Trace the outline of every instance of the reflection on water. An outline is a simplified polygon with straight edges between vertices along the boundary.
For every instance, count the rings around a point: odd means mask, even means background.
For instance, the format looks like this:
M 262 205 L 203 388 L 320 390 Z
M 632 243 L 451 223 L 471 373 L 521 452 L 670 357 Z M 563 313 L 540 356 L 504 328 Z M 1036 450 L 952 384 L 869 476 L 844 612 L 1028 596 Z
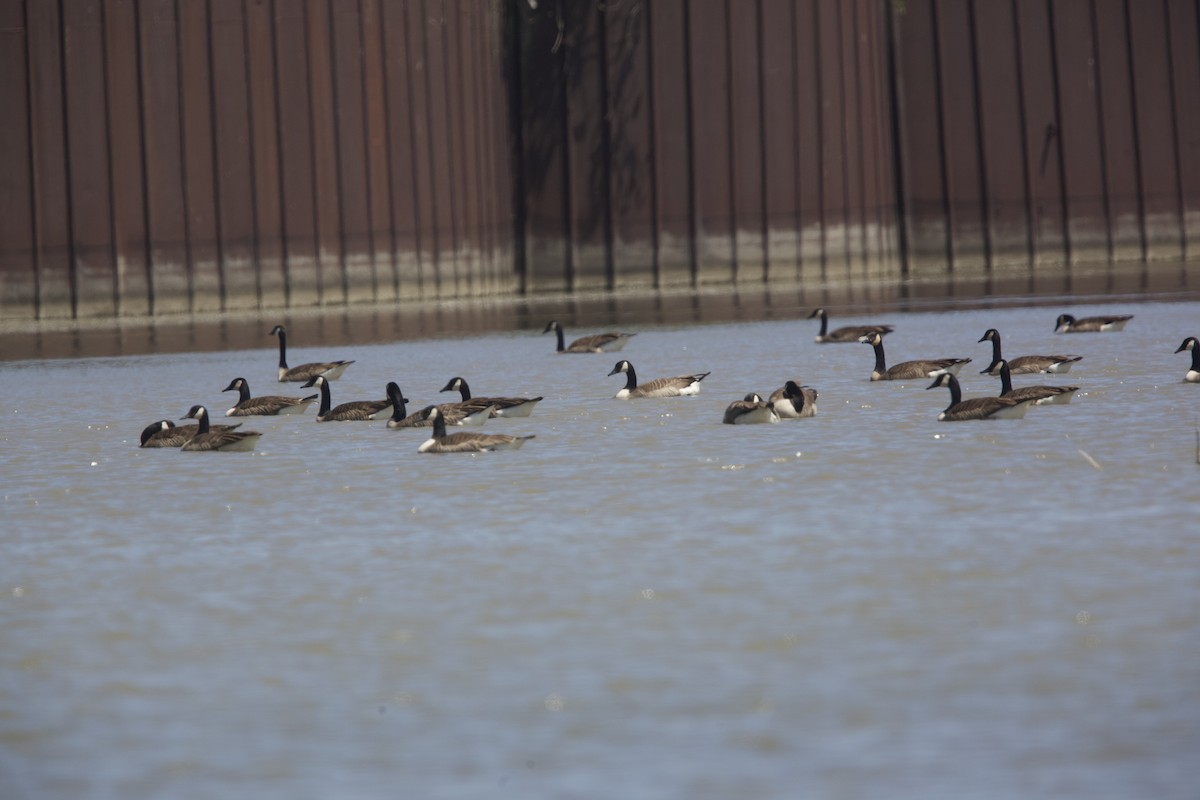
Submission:
M 136 437 L 145 423 L 205 403 L 218 414 L 236 399 L 220 390 L 240 375 L 260 394 L 276 392 L 274 344 L 259 321 L 194 328 L 238 345 L 118 357 L 10 361 L 2 364 L 0 627 L 0 766 L 5 798 L 111 797 L 418 798 L 1193 797 L 1200 736 L 1200 542 L 1193 529 L 1200 498 L 1195 449 L 1200 387 L 1181 382 L 1189 359 L 1172 351 L 1200 325 L 1200 301 L 1132 293 L 1116 306 L 1070 302 L 1078 315 L 1119 310 L 1136 316 L 1124 333 L 1054 336 L 1053 321 L 1065 303 L 860 297 L 879 312 L 836 314 L 837 322 L 890 322 L 889 358 L 972 357 L 961 377 L 967 396 L 996 392 L 998 380 L 978 375 L 992 352 L 981 333 L 998 327 L 1009 355 L 1067 350 L 1085 357 L 1065 378 L 1082 389 L 1071 406 L 1032 409 L 1023 421 L 939 424 L 946 391 L 866 380 L 874 358 L 865 344 L 815 346 L 816 321 L 795 318 L 832 297 L 794 294 L 625 298 L 565 310 L 547 302 L 427 310 L 419 324 L 445 324 L 445 337 L 416 326 L 394 340 L 379 336 L 398 316 L 369 313 L 294 319 L 304 357 L 357 359 L 333 388 L 334 402 L 374 397 L 393 379 L 416 405 L 446 399 L 437 389 L 462 374 L 478 394 L 545 396 L 531 418 L 489 421 L 489 431 L 537 434 L 521 451 L 464 457 L 417 454 L 423 434 L 374 423 L 316 423 L 311 415 L 248 421 L 265 435 L 253 455 L 139 450 Z M 541 329 L 551 316 L 574 321 L 567 334 L 593 332 L 590 314 L 630 315 L 646 311 L 624 355 L 647 377 L 711 370 L 698 397 L 627 402 L 612 399 L 624 379 L 608 375 L 616 355 L 558 355 Z M 721 425 L 723 407 L 752 390 L 764 394 L 793 376 L 821 391 L 817 418 L 768 426 Z M 504 318 L 513 328 L 472 335 L 451 325 Z
M 947 276 L 899 281 L 865 281 L 846 283 L 748 285 L 707 289 L 537 296 L 483 300 L 449 301 L 173 317 L 152 320 L 9 323 L 0 325 L 0 360 L 258 349 L 272 325 L 283 321 L 293 336 L 289 343 L 358 344 L 532 329 L 555 317 L 570 329 L 631 324 L 678 324 L 795 319 L 818 305 L 837 309 L 843 314 L 1020 305 L 1061 304 L 1065 296 L 1077 303 L 1161 298 L 1194 299 L 1200 295 L 1200 265 L 1165 263 L 1029 270 L 1009 268 L 982 275 Z

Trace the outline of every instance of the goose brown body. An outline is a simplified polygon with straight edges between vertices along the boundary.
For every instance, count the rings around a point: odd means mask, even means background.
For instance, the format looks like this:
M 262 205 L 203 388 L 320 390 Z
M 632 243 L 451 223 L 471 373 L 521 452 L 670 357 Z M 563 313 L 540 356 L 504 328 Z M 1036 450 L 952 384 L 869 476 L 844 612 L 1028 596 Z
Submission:
M 609 332 L 585 336 L 575 339 L 568 345 L 564 345 L 564 331 L 558 321 L 552 320 L 547 325 L 542 334 L 555 331 L 557 340 L 557 353 L 592 353 L 615 352 L 621 350 L 635 334 L 631 333 Z
M 1030 400 L 1037 405 L 1057 405 L 1070 403 L 1079 387 L 1073 386 L 1052 386 L 1046 385 L 1030 386 L 1014 389 L 1011 380 L 1011 372 L 1006 361 L 1000 360 L 998 371 L 1002 383 L 1000 396 L 1019 401 Z
M 881 334 L 872 333 L 862 337 L 859 341 L 872 345 L 875 353 L 875 366 L 870 376 L 870 381 L 897 380 L 906 380 L 933 377 L 942 371 L 955 376 L 966 363 L 970 362 L 971 358 L 956 358 L 913 360 L 899 363 L 888 369 Z
M 460 392 L 461 402 L 452 405 L 457 409 L 469 414 L 493 406 L 491 415 L 497 417 L 525 417 L 530 415 L 537 403 L 543 400 L 543 396 L 531 397 L 473 397 L 468 384 L 462 377 L 455 376 L 440 391 L 456 391 Z
M 618 362 L 608 375 L 625 373 L 627 377 L 625 386 L 614 396 L 620 399 L 629 399 L 686 396 L 698 394 L 700 390 L 699 383 L 711 373 L 707 372 L 680 376 L 655 379 L 639 385 L 634 367 L 627 359 Z
M 344 360 L 324 362 L 312 362 L 289 368 L 286 359 L 286 331 L 283 325 L 276 325 L 268 335 L 277 335 L 279 343 L 278 382 L 306 382 L 315 377 L 322 376 L 330 380 L 338 379 L 352 363 L 356 363 L 352 360 Z
M 962 399 L 961 388 L 957 379 L 953 374 L 947 372 L 937 375 L 932 384 L 926 389 L 933 389 L 942 386 L 949 387 L 951 402 L 938 416 L 939 421 L 960 421 L 1002 419 L 1017 419 L 1023 417 L 1032 400 L 1020 401 L 1003 397 L 983 397 Z
M 1028 355 L 1006 360 L 1011 374 L 1058 373 L 1067 373 L 1074 364 L 1081 360 L 1083 356 L 1073 355 Z M 993 353 L 991 364 L 980 373 L 999 377 L 999 364 L 1003 359 L 1000 333 L 994 328 L 986 331 L 978 342 L 991 341 Z
M 446 432 L 445 418 L 437 406 L 429 406 L 421 412 L 432 421 L 433 432 L 431 437 L 418 447 L 418 453 L 429 453 L 483 452 L 506 449 L 518 449 L 528 440 L 534 438 L 534 435 L 515 436 L 506 434 L 494 434 L 475 432 L 458 432 L 450 434 Z
M 319 398 L 318 394 L 301 397 L 275 396 L 271 395 L 252 397 L 248 383 L 245 378 L 240 377 L 235 379 L 222 391 L 239 391 L 239 399 L 236 404 L 225 412 L 225 416 L 271 416 L 285 414 L 297 414 L 302 413 Z
M 881 337 L 893 331 L 895 326 L 878 324 L 840 327 L 828 332 L 828 316 L 825 308 L 817 308 L 809 315 L 809 319 L 820 318 L 820 330 L 814 341 L 818 343 L 857 343 L 861 337 L 873 333 L 878 333 Z
M 318 422 L 337 421 L 372 421 L 390 416 L 392 412 L 392 402 L 390 398 L 379 400 L 347 402 L 331 408 L 331 397 L 328 378 L 318 375 L 305 382 L 304 387 L 316 386 L 320 392 L 321 400 L 316 419 Z
M 1069 314 L 1061 314 L 1056 320 L 1055 333 L 1105 332 L 1122 330 L 1128 321 L 1132 319 L 1134 315 L 1121 315 L 1097 316 L 1078 319 Z
M 762 400 L 761 396 L 755 393 L 749 393 L 741 400 L 734 401 L 726 407 L 722 420 L 724 424 L 739 424 L 776 423 L 780 420 L 772 404 Z
M 253 450 L 262 434 L 254 431 L 234 430 L 227 426 L 222 430 L 210 425 L 207 409 L 201 405 L 194 405 L 183 419 L 197 419 L 197 431 L 187 442 L 182 445 L 181 450 L 188 451 L 249 451 Z

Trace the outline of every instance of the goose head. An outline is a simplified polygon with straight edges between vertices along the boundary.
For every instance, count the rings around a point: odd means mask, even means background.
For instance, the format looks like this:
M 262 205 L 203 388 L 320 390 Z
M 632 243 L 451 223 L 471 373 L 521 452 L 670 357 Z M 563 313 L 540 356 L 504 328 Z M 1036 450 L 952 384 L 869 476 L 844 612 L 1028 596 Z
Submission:
M 986 331 L 977 342 L 994 341 L 1000 337 L 997 329 L 991 328 Z
M 545 328 L 542 333 L 546 333 L 559 330 L 561 328 L 560 324 L 557 320 L 553 320 L 548 322 Z
M 440 391 L 442 392 L 455 391 L 461 391 L 466 381 L 461 377 L 456 376 L 449 381 Z
M 171 429 L 175 426 L 173 422 L 167 419 L 161 419 L 147 426 L 142 432 L 140 436 L 140 443 L 143 447 L 149 439 L 158 432 Z
M 202 405 L 194 405 L 182 419 L 195 419 L 199 420 L 208 416 L 207 409 Z
M 951 373 L 944 371 L 939 371 L 930 386 L 926 387 L 926 390 L 942 387 L 949 386 L 955 379 Z
M 242 387 L 246 385 L 246 379 L 239 377 L 233 380 L 222 392 L 235 391 L 241 391 Z
M 323 387 L 328 383 L 327 379 L 322 375 L 316 375 L 304 383 L 300 388 Z
M 1076 323 L 1076 319 L 1073 315 L 1067 314 L 1062 314 L 1058 316 L 1055 326 L 1055 331 L 1065 326 L 1070 326 Z
M 632 368 L 631 363 L 627 360 L 621 360 L 615 364 L 615 365 L 608 375 L 609 376 L 619 373 L 628 373 Z
M 810 319 L 815 318 L 822 318 L 826 316 L 826 310 L 823 308 L 816 308 L 806 317 Z
M 1176 351 L 1173 352 L 1178 353 L 1187 350 L 1196 350 L 1200 345 L 1200 341 L 1195 337 L 1186 337 Z
M 872 332 L 859 337 L 859 342 L 868 344 L 874 346 L 882 343 L 882 338 L 878 332 Z

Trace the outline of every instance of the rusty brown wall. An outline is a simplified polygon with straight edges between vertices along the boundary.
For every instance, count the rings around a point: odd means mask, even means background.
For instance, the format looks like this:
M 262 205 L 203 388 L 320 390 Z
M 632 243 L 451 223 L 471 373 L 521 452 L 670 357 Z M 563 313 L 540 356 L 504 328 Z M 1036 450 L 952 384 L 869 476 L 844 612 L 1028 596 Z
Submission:
M 0 305 L 6 318 L 134 315 L 478 295 L 513 289 L 508 107 L 505 101 L 504 0 L 0 0 Z
M 896 77 L 907 261 L 914 275 L 988 269 L 1011 264 L 1053 264 L 1194 258 L 1200 242 L 1200 87 L 1200 32 L 1194 0 L 906 0 L 891 4 L 898 66 Z
M 522 292 L 967 274 L 1028 267 L 1039 280 L 1074 262 L 1192 259 L 1200 236 L 1200 21 L 1192 0 L 213 0 L 0 0 L 0 306 L 6 318 L 132 315 L 340 304 Z

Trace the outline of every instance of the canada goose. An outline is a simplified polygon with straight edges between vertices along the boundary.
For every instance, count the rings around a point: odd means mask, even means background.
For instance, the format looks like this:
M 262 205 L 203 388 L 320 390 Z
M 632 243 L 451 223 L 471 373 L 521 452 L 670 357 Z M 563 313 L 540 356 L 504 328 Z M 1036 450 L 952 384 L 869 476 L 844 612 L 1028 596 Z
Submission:
M 338 421 L 366 421 L 382 419 L 391 415 L 392 399 L 368 401 L 354 401 L 341 404 L 331 409 L 331 396 L 328 380 L 321 374 L 309 379 L 301 388 L 318 386 L 321 397 L 320 405 L 316 418 L 317 422 Z
M 460 391 L 461 403 L 453 405 L 462 407 L 464 411 L 478 410 L 490 406 L 495 406 L 491 416 L 510 418 L 529 416 L 538 402 L 542 400 L 541 396 L 531 398 L 515 397 L 472 397 L 469 386 L 462 377 L 454 377 L 440 390 L 441 392 L 452 391 Z
M 399 388 L 394 382 L 388 384 L 388 394 L 393 404 L 393 412 L 386 426 L 391 429 L 399 429 L 425 427 L 432 427 L 433 423 L 424 410 L 408 415 L 406 411 L 406 405 L 409 401 L 401 395 Z M 480 426 L 489 418 L 494 407 L 490 406 L 474 411 L 469 411 L 453 404 L 439 406 L 446 424 L 460 426 Z
M 555 331 L 557 336 L 557 353 L 592 353 L 615 352 L 621 350 L 634 334 L 630 333 L 609 332 L 576 338 L 569 346 L 564 346 L 564 332 L 559 322 L 555 320 L 549 322 L 543 332 Z
M 315 394 L 304 397 L 263 396 L 252 398 L 247 380 L 240 377 L 234 379 L 223 391 L 239 391 L 239 401 L 225 412 L 225 416 L 248 416 L 298 414 L 302 413 L 320 396 Z
M 801 386 L 795 381 L 789 380 L 784 386 L 772 392 L 768 399 L 772 403 L 777 414 L 783 419 L 805 418 L 814 416 L 817 412 L 816 401 L 818 397 L 818 391 L 808 386 Z
M 1001 379 L 1001 390 L 1000 397 L 1007 397 L 1018 401 L 1031 400 L 1037 405 L 1069 404 L 1079 387 L 1073 386 L 1029 386 L 1014 390 L 1011 381 L 1011 371 L 1008 363 L 1002 359 L 999 363 L 998 373 Z
M 809 315 L 809 319 L 816 317 L 820 317 L 820 331 L 813 341 L 817 343 L 851 343 L 858 342 L 862 336 L 872 333 L 877 333 L 882 336 L 894 331 L 894 325 L 868 325 L 840 327 L 827 334 L 828 317 L 825 308 L 817 308 Z
M 956 376 L 964 364 L 971 362 L 971 358 L 959 359 L 954 358 L 906 361 L 887 369 L 881 334 L 871 333 L 860 338 L 861 342 L 872 345 L 875 352 L 875 366 L 870 376 L 870 381 L 917 379 L 915 378 L 932 377 L 943 371 Z
M 426 453 L 477 452 L 520 448 L 526 440 L 534 438 L 534 435 L 516 436 L 504 434 L 492 434 L 473 432 L 462 432 L 447 434 L 445 417 L 437 406 L 429 406 L 421 412 L 432 420 L 433 432 L 430 438 L 420 445 L 417 452 Z
M 242 452 L 254 450 L 261 433 L 252 431 L 230 430 L 217 430 L 210 424 L 207 409 L 201 405 L 194 405 L 183 419 L 196 419 L 198 424 L 197 432 L 180 448 L 185 451 L 238 451 Z
M 761 396 L 755 393 L 749 393 L 741 400 L 731 402 L 724 412 L 723 423 L 730 424 L 777 423 L 780 419 L 772 404 L 762 400 Z
M 947 371 L 937 375 L 927 390 L 942 386 L 949 386 L 951 402 L 938 416 L 939 421 L 954 421 L 996 419 L 1018 419 L 1024 417 L 1028 407 L 1034 401 L 1028 400 L 1020 401 L 1005 397 L 980 397 L 962 400 L 960 386 L 956 377 Z
M 141 434 L 139 447 L 146 448 L 179 448 L 193 438 L 199 430 L 198 425 L 190 425 L 178 426 L 169 419 L 161 419 L 144 428 Z M 241 422 L 230 425 L 210 425 L 210 431 L 229 431 L 241 427 Z
M 639 386 L 634 368 L 628 360 L 623 360 L 616 363 L 609 376 L 623 372 L 627 375 L 626 385 L 614 396 L 619 399 L 653 398 L 696 395 L 700 390 L 699 383 L 711 373 L 707 372 L 681 376 L 655 379 Z
M 1133 315 L 1100 316 L 1078 319 L 1069 314 L 1061 314 L 1056 320 L 1055 333 L 1100 332 L 1121 331 Z
M 1186 350 L 1191 350 L 1191 366 L 1185 375 L 1184 381 L 1192 383 L 1200 383 L 1200 341 L 1195 337 L 1186 337 L 1174 353 L 1182 352 Z
M 1055 373 L 1067 373 L 1073 364 L 1081 360 L 1083 356 L 1073 355 L 1027 355 L 1006 361 L 1012 374 Z M 978 342 L 991 341 L 993 353 L 991 364 L 980 374 L 999 375 L 999 365 L 1003 359 L 1001 348 L 1001 337 L 998 331 L 993 328 L 986 331 Z
M 286 332 L 284 326 L 276 325 L 268 335 L 277 335 L 279 342 L 278 382 L 304 382 L 318 375 L 323 376 L 330 380 L 339 378 L 349 365 L 356 363 L 352 360 L 307 363 L 289 369 L 286 362 Z

